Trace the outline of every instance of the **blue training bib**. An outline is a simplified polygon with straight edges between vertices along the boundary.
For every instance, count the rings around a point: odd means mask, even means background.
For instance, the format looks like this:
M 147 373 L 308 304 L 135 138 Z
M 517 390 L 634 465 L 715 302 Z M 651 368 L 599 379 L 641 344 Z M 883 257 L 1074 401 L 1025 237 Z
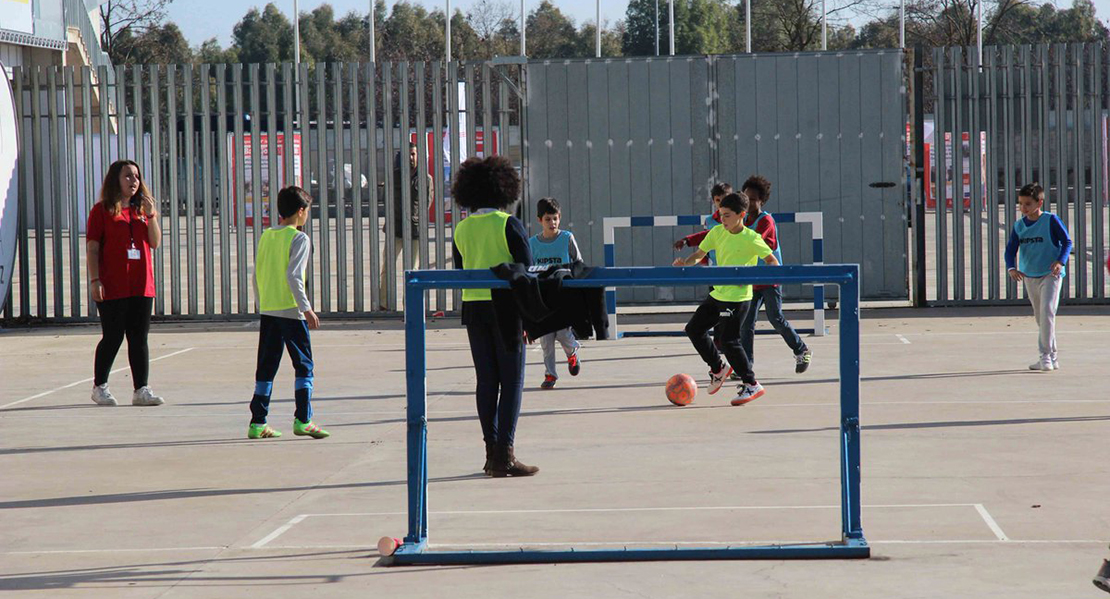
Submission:
M 530 237 L 529 243 L 533 258 L 533 263 L 538 266 L 545 266 L 555 264 L 570 264 L 569 246 L 571 235 L 569 231 L 561 230 L 554 240 L 547 241 L 542 239 L 540 234 Z

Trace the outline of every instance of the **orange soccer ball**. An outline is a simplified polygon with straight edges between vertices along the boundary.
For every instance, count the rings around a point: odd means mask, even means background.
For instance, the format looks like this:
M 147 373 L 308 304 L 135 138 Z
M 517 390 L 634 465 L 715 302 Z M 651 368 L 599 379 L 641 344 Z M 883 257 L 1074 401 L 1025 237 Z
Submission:
M 668 380 L 666 387 L 666 395 L 668 400 L 672 403 L 679 406 L 684 406 L 690 404 L 696 396 L 698 387 L 694 379 L 688 374 L 681 373 L 673 376 Z

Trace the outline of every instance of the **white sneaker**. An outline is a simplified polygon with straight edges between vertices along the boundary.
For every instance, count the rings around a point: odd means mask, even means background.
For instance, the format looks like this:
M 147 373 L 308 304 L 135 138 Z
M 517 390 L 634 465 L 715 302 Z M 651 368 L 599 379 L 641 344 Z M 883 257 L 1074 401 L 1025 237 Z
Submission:
M 1059 370 L 1060 368 L 1059 364 L 1057 359 L 1053 358 L 1051 361 L 1052 369 L 1055 370 Z
M 139 389 L 135 390 L 133 395 L 132 404 L 136 406 L 158 406 L 164 404 L 164 398 L 155 395 L 149 386 L 144 386 Z
M 739 386 L 737 396 L 731 401 L 731 405 L 738 406 L 748 403 L 764 395 L 765 391 L 761 384 L 757 382 L 753 384 L 743 384 Z
M 1041 360 L 1028 366 L 1031 371 L 1050 371 L 1054 370 L 1053 363 L 1049 360 Z
M 94 385 L 91 395 L 92 401 L 98 405 L 105 406 L 116 406 L 118 405 L 116 400 L 109 390 L 107 383 L 99 385 Z
M 733 370 L 727 363 L 722 368 L 722 369 L 716 372 L 710 372 L 710 382 L 708 386 L 708 394 L 715 394 L 729 377 Z

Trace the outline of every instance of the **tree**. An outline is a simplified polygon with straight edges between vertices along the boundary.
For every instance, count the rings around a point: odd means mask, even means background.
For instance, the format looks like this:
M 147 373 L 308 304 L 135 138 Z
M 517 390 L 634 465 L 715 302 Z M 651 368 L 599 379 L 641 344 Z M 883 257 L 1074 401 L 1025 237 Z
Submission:
M 506 0 L 479 0 L 466 15 L 467 28 L 473 32 L 476 52 L 475 58 L 486 59 L 498 56 L 516 55 L 519 51 L 519 30 L 515 20 L 516 13 L 512 5 Z M 455 19 L 452 23 L 452 37 L 453 47 L 458 47 Z
M 241 62 L 246 63 L 263 63 L 293 61 L 293 26 L 282 12 L 273 4 L 269 2 L 261 13 L 254 7 L 233 28 L 233 45 Z
M 333 8 L 328 4 L 324 4 L 300 18 L 302 61 L 311 62 L 352 62 L 364 59 L 368 54 L 366 20 L 353 12 L 348 13 L 342 20 L 336 22 Z
M 180 29 L 172 23 L 157 25 L 148 29 L 135 37 L 130 29 L 125 29 L 117 36 L 114 47 L 115 58 L 112 59 L 115 64 L 170 64 L 187 63 L 192 61 L 192 53 Z
M 424 7 L 402 0 L 396 4 L 383 24 L 379 60 L 433 60 L 442 58 L 445 52 L 444 21 L 443 12 L 438 12 L 440 19 L 433 19 Z
M 194 52 L 193 61 L 200 64 L 231 64 L 240 62 L 237 50 L 234 46 L 224 49 L 221 47 L 216 38 L 212 38 L 202 43 Z
M 548 0 L 544 0 L 528 16 L 526 20 L 527 33 L 526 44 L 526 52 L 530 58 L 563 58 L 576 56 L 577 32 L 573 22 Z
M 126 63 L 130 61 L 128 54 L 133 50 L 133 40 L 141 36 L 150 29 L 159 25 L 165 18 L 165 9 L 172 0 L 108 0 L 100 4 L 101 25 L 100 46 L 109 56 L 113 63 Z

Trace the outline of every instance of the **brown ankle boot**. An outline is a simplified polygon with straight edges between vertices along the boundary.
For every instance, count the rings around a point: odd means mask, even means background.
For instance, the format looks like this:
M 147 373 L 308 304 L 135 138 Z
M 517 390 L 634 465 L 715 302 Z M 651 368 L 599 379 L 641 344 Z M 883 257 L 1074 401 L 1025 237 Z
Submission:
M 483 472 L 487 475 L 491 475 L 491 470 L 496 450 L 496 444 L 489 442 L 485 443 L 486 457 L 483 468 Z
M 507 477 L 530 476 L 535 474 L 539 471 L 538 467 L 526 465 L 516 459 L 513 446 L 497 446 L 495 449 L 494 459 L 491 465 L 491 470 L 490 475 L 494 477 Z

